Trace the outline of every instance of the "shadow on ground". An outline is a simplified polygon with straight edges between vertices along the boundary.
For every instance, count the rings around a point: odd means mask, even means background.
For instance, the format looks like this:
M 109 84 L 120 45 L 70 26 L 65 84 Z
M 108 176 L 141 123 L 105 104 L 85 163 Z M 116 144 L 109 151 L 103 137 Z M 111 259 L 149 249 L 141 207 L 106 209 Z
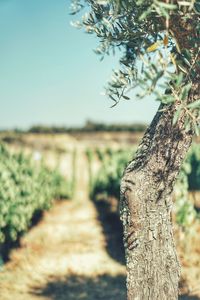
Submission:
M 22 233 L 18 235 L 17 240 L 13 241 L 9 239 L 5 238 L 5 240 L 3 244 L 0 244 L 0 255 L 3 260 L 4 263 L 8 262 L 10 259 L 10 254 L 12 251 L 12 250 L 20 248 L 21 244 L 21 238 L 23 237 L 23 233 Z M 41 221 L 44 214 L 44 212 L 40 211 L 36 211 L 33 216 L 30 224 L 29 229 L 30 229 L 35 226 Z
M 73 275 L 60 280 L 58 279 L 49 278 L 49 283 L 42 289 L 37 290 L 37 287 L 33 287 L 32 290 L 33 290 L 32 295 L 36 295 L 39 297 L 44 297 L 50 300 L 126 300 L 125 276 L 119 275 L 114 277 L 107 275 L 98 276 L 93 278 L 82 276 L 77 276 Z M 200 297 L 194 296 L 183 295 L 179 297 L 179 300 L 200 300 Z
M 108 254 L 114 259 L 118 262 L 124 265 L 125 265 L 125 256 L 123 242 L 123 230 L 122 225 L 117 212 L 112 212 L 111 207 L 111 206 L 108 202 L 103 200 L 98 200 L 100 201 L 94 201 L 98 214 L 98 218 L 101 223 L 106 242 L 106 249 Z
M 179 300 L 200 300 L 200 298 L 197 296 L 181 295 L 183 296 L 179 296 Z
M 90 278 L 83 276 L 77 276 L 73 275 L 66 278 L 62 280 L 56 280 L 50 279 L 50 282 L 45 286 L 43 290 L 38 290 L 38 292 L 36 287 L 32 293 L 33 294 L 39 296 L 47 297 L 50 300 L 111 300 L 126 300 L 125 281 L 125 276 L 121 275 L 114 277 L 108 275 L 104 275 L 92 278 Z

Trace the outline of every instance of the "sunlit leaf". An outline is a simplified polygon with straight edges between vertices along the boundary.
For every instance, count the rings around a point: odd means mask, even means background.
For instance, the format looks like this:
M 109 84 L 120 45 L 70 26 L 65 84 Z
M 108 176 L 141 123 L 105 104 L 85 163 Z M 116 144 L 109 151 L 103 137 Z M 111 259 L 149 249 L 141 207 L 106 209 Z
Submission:
M 152 52 L 156 50 L 160 45 L 160 42 L 157 42 L 153 44 L 147 48 L 147 52 Z
M 191 109 L 195 109 L 200 107 L 200 99 L 199 99 L 194 102 L 187 105 L 187 107 Z

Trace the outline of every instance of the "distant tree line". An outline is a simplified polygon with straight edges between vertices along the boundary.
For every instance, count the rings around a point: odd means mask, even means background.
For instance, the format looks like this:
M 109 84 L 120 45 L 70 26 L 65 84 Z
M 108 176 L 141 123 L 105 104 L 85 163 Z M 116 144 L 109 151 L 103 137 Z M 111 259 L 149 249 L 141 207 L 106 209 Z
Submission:
M 84 126 L 80 127 L 75 127 L 55 126 L 45 126 L 41 125 L 33 126 L 26 132 L 31 133 L 69 133 L 90 132 L 100 132 L 104 131 L 111 132 L 125 131 L 134 132 L 142 132 L 146 129 L 146 125 L 144 124 L 135 123 L 131 124 L 114 124 L 96 123 L 91 121 L 87 121 Z

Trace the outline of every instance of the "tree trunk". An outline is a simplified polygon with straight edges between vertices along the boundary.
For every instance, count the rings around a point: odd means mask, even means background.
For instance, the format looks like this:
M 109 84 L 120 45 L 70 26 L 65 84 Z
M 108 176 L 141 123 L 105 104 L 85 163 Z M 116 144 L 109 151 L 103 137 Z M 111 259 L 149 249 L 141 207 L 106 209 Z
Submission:
M 175 105 L 169 106 L 161 106 L 144 136 L 136 154 L 136 158 L 127 166 L 122 180 L 121 187 L 120 214 L 124 229 L 124 242 L 126 254 L 127 270 L 127 280 L 128 300 L 174 300 L 178 298 L 178 285 L 180 272 L 180 268 L 174 243 L 171 218 L 172 200 L 172 192 L 174 183 L 180 169 L 183 160 L 191 144 L 193 131 L 186 132 L 184 128 L 184 116 L 182 115 L 176 125 L 172 125 L 172 122 L 175 109 Z

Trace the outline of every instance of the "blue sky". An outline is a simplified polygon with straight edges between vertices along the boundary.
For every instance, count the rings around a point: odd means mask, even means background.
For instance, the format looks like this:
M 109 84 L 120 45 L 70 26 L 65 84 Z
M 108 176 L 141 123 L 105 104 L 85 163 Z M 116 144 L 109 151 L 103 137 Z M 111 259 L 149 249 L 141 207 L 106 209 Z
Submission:
M 72 27 L 69 22 L 74 19 L 69 14 L 69 0 L 0 0 L 0 128 L 10 128 L 15 127 L 26 128 L 34 124 L 63 125 L 81 125 L 88 119 L 100 122 L 104 121 L 108 123 L 117 122 L 129 123 L 134 122 L 149 122 L 152 118 L 158 105 L 150 99 L 125 101 L 111 109 L 112 102 L 101 94 L 105 85 L 117 63 L 117 57 L 108 57 L 101 63 L 93 51 L 98 43 L 95 37 L 86 34 Z

